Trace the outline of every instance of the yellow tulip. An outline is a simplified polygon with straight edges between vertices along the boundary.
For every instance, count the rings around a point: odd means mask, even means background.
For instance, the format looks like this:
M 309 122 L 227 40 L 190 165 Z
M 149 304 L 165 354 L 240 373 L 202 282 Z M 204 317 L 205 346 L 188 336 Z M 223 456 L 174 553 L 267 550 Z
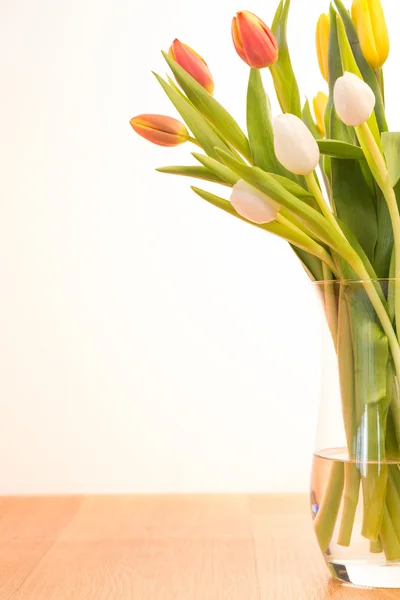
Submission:
M 319 92 L 313 101 L 313 106 L 317 124 L 318 129 L 323 137 L 326 137 L 326 132 L 324 118 L 326 107 L 328 102 L 328 98 L 326 94 L 322 92 Z
M 328 82 L 329 78 L 328 57 L 329 53 L 330 22 L 330 18 L 329 14 L 321 14 L 318 20 L 316 31 L 316 44 L 318 60 L 321 73 L 325 80 Z
M 364 55 L 371 67 L 375 70 L 379 70 L 387 60 L 390 48 L 388 31 L 382 6 L 380 0 L 353 0 L 352 9 L 352 18 L 360 40 L 360 44 Z

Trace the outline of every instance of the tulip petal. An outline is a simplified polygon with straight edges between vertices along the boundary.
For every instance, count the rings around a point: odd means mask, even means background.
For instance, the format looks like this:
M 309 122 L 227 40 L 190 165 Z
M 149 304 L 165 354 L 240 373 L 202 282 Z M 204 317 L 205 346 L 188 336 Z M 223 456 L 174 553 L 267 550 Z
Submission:
M 324 120 L 325 116 L 325 111 L 328 103 L 328 99 L 327 95 L 322 92 L 319 92 L 313 101 L 313 106 L 318 128 L 322 136 L 325 137 L 326 135 L 325 124 Z
M 375 96 L 372 90 L 365 82 L 355 75 L 346 71 L 344 75 L 336 80 L 334 88 L 334 102 L 336 111 L 339 117 L 346 125 L 355 127 L 364 124 L 370 117 L 375 105 Z
M 205 60 L 194 50 L 189 46 L 175 39 L 170 49 L 170 54 L 173 59 L 202 86 L 210 93 L 212 94 L 214 90 L 214 84 L 212 76 Z
M 237 12 L 237 24 L 239 33 L 247 63 L 254 68 L 263 68 L 272 64 L 278 59 L 278 47 L 275 37 L 266 25 L 252 13 L 248 11 Z
M 275 152 L 278 159 L 288 170 L 299 175 L 306 175 L 312 172 L 319 163 L 320 155 L 319 149 L 316 140 L 301 119 L 292 114 L 284 114 L 275 118 L 274 125 L 274 142 Z
M 232 205 L 235 209 L 237 213 L 246 219 L 254 223 L 261 224 L 267 223 L 276 220 L 277 214 L 279 207 L 276 203 L 267 196 L 243 180 L 239 180 L 233 187 L 230 199 Z
M 353 0 L 351 15 L 359 37 L 362 50 L 365 57 L 373 69 L 377 70 L 382 67 L 389 54 L 389 38 L 384 14 L 380 0 Z
M 175 146 L 188 141 L 189 135 L 187 130 L 181 122 L 174 118 L 162 115 L 148 114 L 143 114 L 131 119 L 130 123 L 135 132 L 152 143 L 162 146 L 170 147 Z
M 319 18 L 317 23 L 316 36 L 316 43 L 318 60 L 321 73 L 324 79 L 328 82 L 329 80 L 329 64 L 328 60 L 329 48 L 330 24 L 330 16 L 326 14 L 321 14 Z
M 248 60 L 244 50 L 239 30 L 238 24 L 237 17 L 235 16 L 232 21 L 232 27 L 231 29 L 232 37 L 234 44 L 236 50 L 241 59 L 248 64 Z

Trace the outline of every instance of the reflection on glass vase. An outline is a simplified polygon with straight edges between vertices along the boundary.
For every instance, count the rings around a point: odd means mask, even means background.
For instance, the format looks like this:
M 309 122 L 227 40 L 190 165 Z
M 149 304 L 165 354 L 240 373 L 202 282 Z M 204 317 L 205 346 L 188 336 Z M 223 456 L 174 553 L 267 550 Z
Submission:
M 399 388 L 400 348 L 395 334 L 393 292 L 400 280 L 381 281 L 321 282 L 314 284 L 321 300 L 327 323 L 322 354 L 323 371 L 321 401 L 311 483 L 311 508 L 315 533 L 321 550 L 333 576 L 341 581 L 360 586 L 391 588 L 400 588 L 400 397 Z M 387 315 L 375 313 L 373 299 L 377 293 L 383 301 Z M 393 335 L 389 340 L 382 328 L 382 318 L 389 318 L 393 324 Z

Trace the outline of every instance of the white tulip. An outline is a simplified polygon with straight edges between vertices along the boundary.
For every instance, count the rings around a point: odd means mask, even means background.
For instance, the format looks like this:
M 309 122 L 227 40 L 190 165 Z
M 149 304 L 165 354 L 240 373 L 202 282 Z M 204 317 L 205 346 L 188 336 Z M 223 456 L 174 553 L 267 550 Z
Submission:
M 232 193 L 230 199 L 232 205 L 238 214 L 248 220 L 257 224 L 264 224 L 275 220 L 280 207 L 277 203 L 251 185 L 243 180 L 239 180 L 233 187 Z
M 376 99 L 373 91 L 362 79 L 351 73 L 345 72 L 343 76 L 337 79 L 334 88 L 334 102 L 336 111 L 340 119 L 348 126 L 359 126 L 365 123 L 369 118 L 374 110 Z
M 282 165 L 291 172 L 300 175 L 308 175 L 315 169 L 319 162 L 320 156 L 319 146 L 310 131 L 301 119 L 292 114 L 283 114 L 275 118 L 274 123 L 274 142 L 275 154 Z

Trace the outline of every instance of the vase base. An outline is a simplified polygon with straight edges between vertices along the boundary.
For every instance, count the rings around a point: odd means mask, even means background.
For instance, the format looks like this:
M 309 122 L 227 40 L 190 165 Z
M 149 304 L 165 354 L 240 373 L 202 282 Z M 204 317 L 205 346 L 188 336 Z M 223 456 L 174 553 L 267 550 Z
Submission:
M 400 589 L 400 562 L 394 560 L 393 562 L 382 560 L 372 562 L 367 560 L 363 561 L 357 560 L 328 560 L 327 563 L 332 576 L 343 583 L 353 585 L 358 587 L 392 589 Z

